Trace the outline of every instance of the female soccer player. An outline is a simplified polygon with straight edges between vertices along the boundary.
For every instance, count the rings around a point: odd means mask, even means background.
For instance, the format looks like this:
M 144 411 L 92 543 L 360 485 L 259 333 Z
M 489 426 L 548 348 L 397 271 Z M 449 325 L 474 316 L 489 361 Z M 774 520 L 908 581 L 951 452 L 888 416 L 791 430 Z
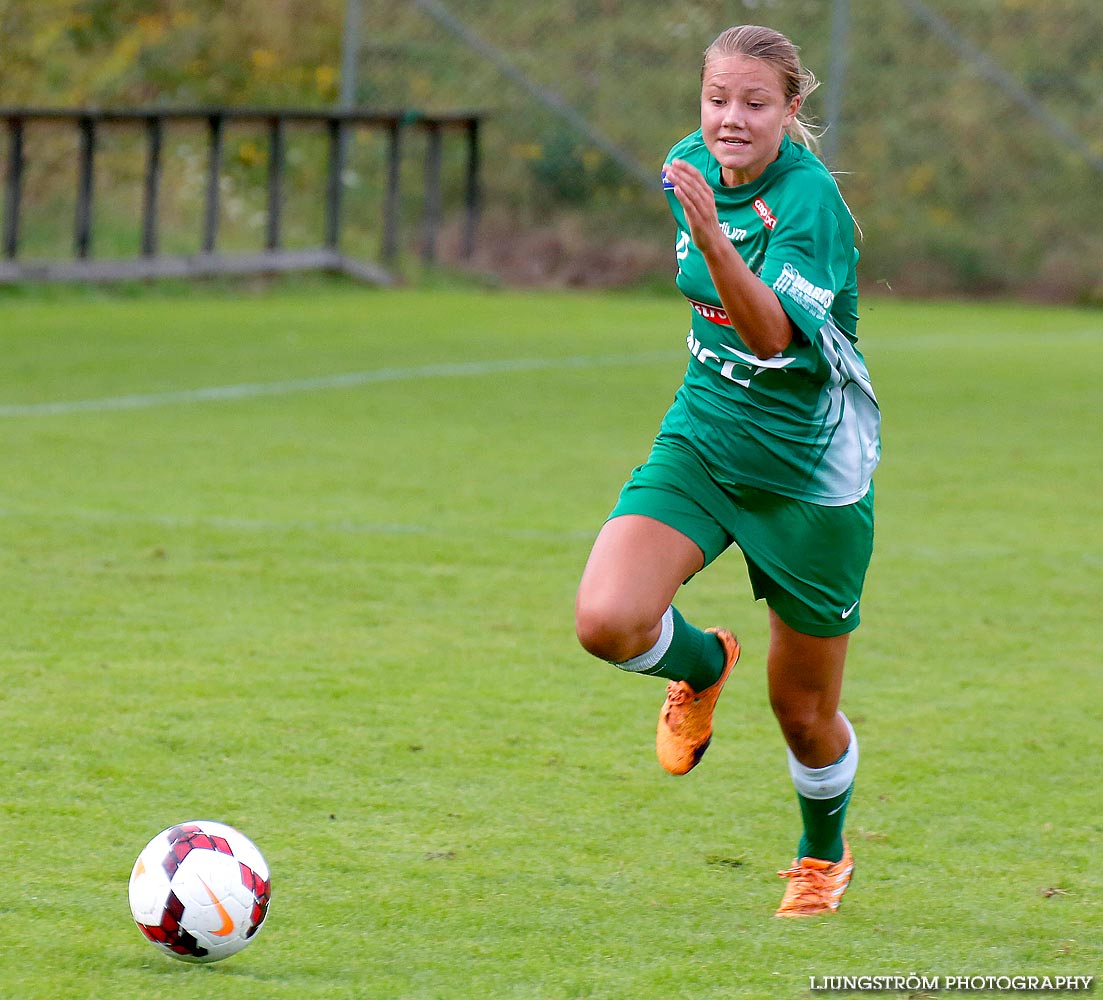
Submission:
M 862 355 L 856 350 L 857 296 L 854 221 L 830 173 L 806 146 L 814 138 L 798 113 L 815 84 L 788 38 L 768 28 L 741 25 L 724 31 L 706 50 L 702 70 L 701 129 L 674 145 L 663 168 L 662 183 L 677 224 L 678 286 L 692 306 L 688 369 L 645 463 L 633 471 L 593 546 L 577 595 L 576 630 L 584 649 L 624 670 L 669 679 L 656 733 L 658 758 L 670 773 L 685 774 L 699 762 L 711 740 L 713 708 L 740 653 L 739 641 L 726 629 L 699 630 L 671 605 L 680 586 L 734 543 L 744 554 L 754 595 L 767 602 L 770 630 L 767 670 L 770 701 L 786 743 L 804 827 L 793 866 L 778 873 L 788 880 L 778 917 L 833 913 L 849 883 L 853 860 L 842 830 L 858 761 L 858 741 L 839 705 L 848 635 L 859 624 L 861 593 L 874 539 L 872 474 L 879 458 L 879 410 Z

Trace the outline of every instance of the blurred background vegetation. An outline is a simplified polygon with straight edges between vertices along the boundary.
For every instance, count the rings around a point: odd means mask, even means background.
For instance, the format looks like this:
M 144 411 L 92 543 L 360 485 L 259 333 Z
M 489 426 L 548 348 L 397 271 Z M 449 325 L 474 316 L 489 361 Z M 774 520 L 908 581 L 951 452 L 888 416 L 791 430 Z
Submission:
M 908 293 L 1005 294 L 1065 301 L 1103 302 L 1103 5 L 1097 0 L 849 0 L 846 50 L 832 49 L 833 0 L 680 0 L 568 0 L 535 6 L 507 0 L 363 0 L 354 102 L 371 108 L 485 111 L 482 183 L 485 203 L 476 258 L 466 265 L 503 282 L 610 286 L 668 280 L 673 230 L 656 178 L 665 153 L 677 139 L 696 128 L 700 51 L 721 29 L 736 22 L 766 23 L 790 35 L 824 84 L 806 107 L 822 120 L 830 93 L 840 95 L 829 162 L 862 228 L 863 281 Z M 331 108 L 339 99 L 346 0 L 0 0 L 0 106 L 187 107 L 241 105 Z M 70 249 L 75 136 L 58 126 L 40 126 L 28 132 L 23 255 L 66 256 Z M 143 146 L 138 129 L 106 133 L 97 158 L 95 256 L 133 255 L 137 246 Z M 226 135 L 222 250 L 257 249 L 263 236 L 265 137 L 243 125 Z M 185 130 L 171 136 L 165 152 L 165 251 L 195 251 L 205 166 L 202 134 Z M 344 179 L 348 213 L 343 234 L 345 252 L 377 257 L 383 139 L 363 130 L 355 135 Z M 289 138 L 286 243 L 311 247 L 321 241 L 325 137 L 306 128 Z M 446 204 L 455 210 L 441 242 L 446 261 L 458 256 L 463 150 L 445 147 Z M 417 220 L 422 140 L 411 136 L 403 181 L 409 227 Z

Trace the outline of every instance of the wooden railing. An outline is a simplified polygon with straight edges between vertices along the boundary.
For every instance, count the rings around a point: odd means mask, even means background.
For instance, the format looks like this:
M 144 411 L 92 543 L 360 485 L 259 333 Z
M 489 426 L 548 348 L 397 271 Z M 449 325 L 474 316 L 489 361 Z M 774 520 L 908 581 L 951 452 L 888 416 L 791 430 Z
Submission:
M 112 280 L 149 277 L 256 273 L 311 269 L 339 270 L 368 281 L 391 284 L 400 249 L 400 178 L 405 134 L 414 129 L 424 130 L 423 196 L 419 253 L 425 263 L 435 262 L 442 215 L 442 150 L 445 133 L 459 133 L 465 143 L 461 256 L 472 256 L 480 209 L 480 115 L 469 113 L 424 115 L 416 112 L 322 111 L 296 109 L 240 108 L 117 110 L 79 109 L 0 108 L 8 130 L 3 223 L 0 247 L 0 282 L 27 280 Z M 60 125 L 77 130 L 76 192 L 71 259 L 23 260 L 20 251 L 28 129 L 46 124 Z M 139 127 L 144 130 L 145 146 L 139 255 L 131 259 L 99 260 L 92 255 L 97 139 L 107 127 Z M 220 219 L 220 183 L 227 130 L 241 124 L 266 126 L 268 139 L 266 215 L 263 248 L 254 253 L 219 253 L 218 246 Z M 196 254 L 166 255 L 160 252 L 160 207 L 163 151 L 166 131 L 174 125 L 204 126 L 206 141 L 205 197 Z M 349 136 L 364 128 L 383 132 L 386 137 L 386 161 L 378 264 L 342 254 L 343 182 Z M 326 179 L 323 197 L 324 233 L 322 246 L 304 250 L 284 249 L 283 226 L 287 133 L 290 126 L 322 126 L 327 134 Z

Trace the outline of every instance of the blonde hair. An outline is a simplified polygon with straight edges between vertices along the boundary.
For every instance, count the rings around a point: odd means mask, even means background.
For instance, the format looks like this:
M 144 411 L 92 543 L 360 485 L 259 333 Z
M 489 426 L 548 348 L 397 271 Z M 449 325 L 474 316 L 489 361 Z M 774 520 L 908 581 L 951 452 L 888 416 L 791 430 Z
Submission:
M 769 64 L 776 70 L 782 79 L 786 102 L 799 95 L 802 101 L 820 85 L 813 73 L 802 65 L 799 56 L 799 49 L 784 35 L 770 28 L 756 25 L 732 26 L 723 32 L 705 49 L 702 67 L 702 82 L 706 68 L 711 59 L 739 55 L 760 60 Z M 793 139 L 814 150 L 818 150 L 820 129 L 798 115 L 786 128 L 786 133 Z

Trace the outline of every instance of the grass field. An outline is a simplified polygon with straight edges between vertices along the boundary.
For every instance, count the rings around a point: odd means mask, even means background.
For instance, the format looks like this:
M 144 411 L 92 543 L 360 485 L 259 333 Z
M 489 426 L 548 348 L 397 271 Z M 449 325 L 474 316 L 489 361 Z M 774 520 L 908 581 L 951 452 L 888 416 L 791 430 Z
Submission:
M 716 739 L 702 767 L 681 780 L 665 775 L 652 754 L 661 683 L 628 676 L 586 658 L 573 639 L 573 590 L 592 539 L 628 470 L 642 458 L 684 367 L 685 307 L 672 298 L 424 291 L 376 292 L 310 281 L 237 297 L 223 291 L 7 294 L 0 301 L 0 412 L 6 471 L 0 488 L 2 808 L 0 812 L 0 995 L 8 1000 L 609 998 L 814 997 L 813 975 L 1103 975 L 1100 620 L 1103 561 L 1103 313 L 1016 305 L 865 301 L 862 340 L 885 411 L 885 457 L 877 479 L 878 543 L 848 667 L 844 704 L 861 737 L 862 765 L 849 821 L 857 876 L 835 918 L 786 923 L 771 918 L 800 829 L 781 742 L 764 696 L 765 608 L 753 604 L 740 557 L 733 552 L 686 587 L 678 604 L 691 620 L 737 629 L 746 652 L 718 710 Z M 191 818 L 223 819 L 255 839 L 273 868 L 273 900 L 265 930 L 247 951 L 217 966 L 187 967 L 158 955 L 131 923 L 125 887 L 137 851 L 162 827 Z

